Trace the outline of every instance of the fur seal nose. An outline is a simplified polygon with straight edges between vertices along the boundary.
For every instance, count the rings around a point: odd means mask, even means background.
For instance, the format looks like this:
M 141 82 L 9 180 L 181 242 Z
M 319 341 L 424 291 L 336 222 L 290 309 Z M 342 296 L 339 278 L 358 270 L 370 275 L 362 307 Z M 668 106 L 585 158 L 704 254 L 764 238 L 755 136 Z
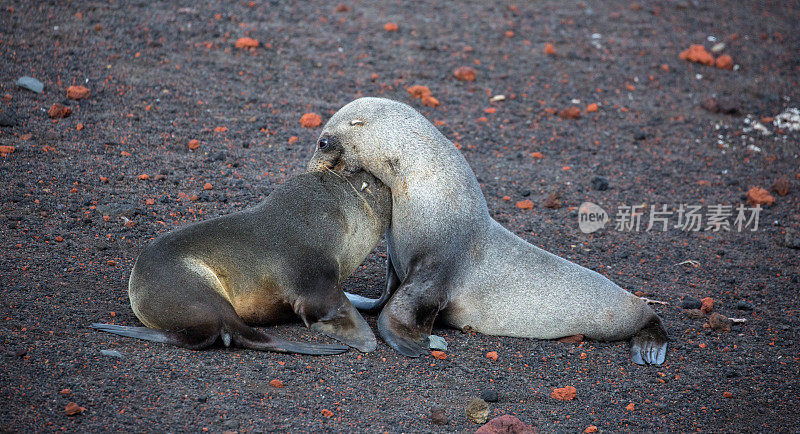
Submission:
M 323 150 L 327 148 L 329 144 L 329 140 L 326 138 L 320 138 L 318 142 L 318 149 Z

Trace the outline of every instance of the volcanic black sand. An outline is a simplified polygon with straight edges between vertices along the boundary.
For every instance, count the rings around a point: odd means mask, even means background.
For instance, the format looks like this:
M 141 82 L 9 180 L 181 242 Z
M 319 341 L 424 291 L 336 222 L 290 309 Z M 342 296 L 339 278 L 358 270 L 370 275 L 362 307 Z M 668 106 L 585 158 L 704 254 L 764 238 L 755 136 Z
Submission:
M 464 409 L 471 399 L 493 389 L 500 399 L 489 403 L 490 418 L 510 414 L 543 432 L 624 431 L 797 431 L 800 190 L 800 133 L 777 116 L 800 103 L 800 5 L 795 1 L 515 2 L 395 2 L 376 7 L 372 2 L 155 2 L 139 1 L 3 1 L 0 13 L 0 214 L 2 249 L 0 264 L 0 430 L 22 432 L 45 431 L 475 431 L 480 425 L 466 419 Z M 220 348 L 198 352 L 95 332 L 87 327 L 92 321 L 139 326 L 127 300 L 127 279 L 138 252 L 156 235 L 191 222 L 240 210 L 257 203 L 281 182 L 303 171 L 320 128 L 300 125 L 303 114 L 316 112 L 324 123 L 339 107 L 360 96 L 380 96 L 405 101 L 421 111 L 458 145 L 477 175 L 494 217 L 525 240 L 606 275 L 627 289 L 652 300 L 672 339 L 664 366 L 636 366 L 629 359 L 627 342 L 563 343 L 478 335 L 436 327 L 449 345 L 445 359 L 401 357 L 381 341 L 375 353 L 312 357 Z M 383 284 L 384 244 L 344 286 L 347 290 L 375 297 Z M 587 200 L 607 210 L 612 223 L 590 235 L 578 230 L 578 207 Z M 296 323 L 265 328 L 284 338 L 307 342 L 332 342 Z M 767 201 L 755 230 L 734 226 L 738 207 Z M 676 228 L 680 204 L 701 206 L 701 231 Z M 633 205 L 644 205 L 640 230 L 616 230 L 615 220 Z M 700 44 L 724 69 L 679 58 L 693 44 Z M 668 230 L 647 229 L 651 205 L 671 211 Z M 715 205 L 728 206 L 730 228 L 706 228 Z M 24 75 L 44 82 L 41 95 L 14 84 Z M 577 397 L 565 402 L 551 397 L 553 388 L 574 386 Z M 745 321 L 726 326 L 705 327 L 713 313 Z M 413 98 L 406 88 L 427 85 L 436 100 Z M 71 107 L 71 116 L 53 119 L 48 113 L 55 102 Z M 475 81 L 457 80 L 453 71 L 462 66 L 475 69 Z M 68 86 L 86 86 L 89 98 L 67 99 Z M 448 425 L 432 424 L 431 408 L 443 407 Z M 706 297 L 713 299 L 713 312 L 692 311 Z M 235 47 L 244 36 L 258 41 L 256 48 Z

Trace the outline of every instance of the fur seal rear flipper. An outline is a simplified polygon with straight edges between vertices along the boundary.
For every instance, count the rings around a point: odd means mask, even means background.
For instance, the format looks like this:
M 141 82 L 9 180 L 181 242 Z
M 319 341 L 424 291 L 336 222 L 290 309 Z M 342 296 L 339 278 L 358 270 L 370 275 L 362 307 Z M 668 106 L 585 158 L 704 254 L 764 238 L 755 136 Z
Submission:
M 666 353 L 667 336 L 659 318 L 645 302 L 599 274 L 531 245 L 492 219 L 474 172 L 455 146 L 422 115 L 407 104 L 380 98 L 360 98 L 348 104 L 332 116 L 320 135 L 320 143 L 335 143 L 337 147 L 319 146 L 308 165 L 308 171 L 335 170 L 345 173 L 366 170 L 382 181 L 392 191 L 392 219 L 386 235 L 391 265 L 400 283 L 393 292 L 388 278 L 386 289 L 378 300 L 351 297 L 358 306 L 376 309 L 388 298 L 378 320 L 379 333 L 396 350 L 409 356 L 418 356 L 430 347 L 432 324 L 438 315 L 444 324 L 460 329 L 468 326 L 483 334 L 550 339 L 579 334 L 591 339 L 608 341 L 631 339 L 631 358 L 636 363 L 661 364 Z

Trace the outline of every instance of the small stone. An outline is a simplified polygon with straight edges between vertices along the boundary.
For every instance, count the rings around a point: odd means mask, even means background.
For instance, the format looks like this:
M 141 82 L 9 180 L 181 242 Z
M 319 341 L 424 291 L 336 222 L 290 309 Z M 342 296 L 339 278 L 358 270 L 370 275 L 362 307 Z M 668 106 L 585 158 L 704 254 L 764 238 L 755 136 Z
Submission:
M 754 305 L 750 302 L 746 300 L 740 300 L 737 304 L 737 309 L 741 310 L 750 311 L 754 310 Z
M 399 30 L 399 26 L 395 23 L 391 22 L 387 22 L 384 26 L 384 30 L 388 32 L 395 32 Z
M 725 392 L 723 392 L 723 397 L 726 398 L 732 398 L 733 396 L 733 394 L 731 392 L 727 391 Z
M 321 125 L 322 121 L 321 116 L 315 113 L 305 113 L 300 120 L 301 125 L 306 128 L 315 128 Z
M 475 69 L 471 67 L 465 66 L 461 66 L 454 71 L 454 75 L 456 79 L 460 81 L 473 82 L 476 80 L 476 76 L 477 74 Z
M 597 112 L 599 109 L 598 104 L 594 103 L 592 103 L 588 105 L 586 109 L 587 112 L 592 113 Z
M 758 187 L 752 187 L 747 191 L 746 196 L 748 204 L 755 205 L 772 205 L 774 202 L 774 197 L 768 193 L 765 189 Z
M 448 346 L 446 340 L 440 336 L 434 335 L 429 335 L 428 339 L 429 343 L 429 349 L 443 351 L 447 351 Z
M 551 209 L 559 209 L 562 205 L 558 192 L 554 191 L 549 194 L 544 203 L 544 206 Z
M 533 202 L 529 200 L 525 199 L 527 200 L 519 201 L 516 204 L 517 208 L 525 210 L 528 210 L 533 209 Z
M 776 179 L 771 187 L 771 190 L 780 196 L 786 196 L 789 192 L 789 183 L 785 177 L 781 177 Z
M 598 430 L 597 426 L 591 425 L 584 430 L 584 433 L 588 433 L 586 434 L 592 433 L 596 433 Z
M 441 360 L 443 360 L 447 358 L 447 354 L 441 351 L 435 350 L 433 351 L 431 351 L 431 355 L 436 359 Z
M 100 353 L 105 356 L 119 358 L 123 358 L 123 356 L 119 351 L 113 350 L 101 350 Z
M 450 420 L 447 416 L 444 408 L 440 407 L 432 407 L 430 417 L 432 423 L 436 425 L 445 425 L 449 424 Z
M 691 319 L 699 319 L 704 317 L 706 315 L 699 309 L 689 309 L 684 311 L 685 315 Z
M 638 141 L 644 140 L 646 139 L 648 135 L 645 131 L 641 130 L 638 130 L 634 135 L 634 139 Z
M 494 402 L 498 401 L 498 393 L 496 390 L 492 389 L 483 389 L 480 394 L 480 398 L 487 402 Z
M 44 84 L 40 81 L 32 77 L 27 76 L 23 76 L 17 80 L 16 84 L 19 86 L 32 91 L 40 95 L 43 92 Z
M 725 49 L 726 45 L 724 42 L 719 42 L 712 46 L 711 50 L 713 54 L 714 53 L 717 54 L 721 52 Z
M 544 157 L 542 153 L 537 151 L 532 153 L 531 152 L 531 157 L 535 159 L 541 159 Z
M 576 119 L 580 118 L 581 114 L 580 108 L 576 106 L 572 106 L 562 110 L 557 114 L 562 118 L 565 119 Z
M 331 418 L 334 414 L 333 412 L 327 409 L 322 409 L 321 412 L 322 415 L 327 418 Z
M 679 54 L 680 59 L 711 66 L 715 65 L 715 60 L 711 54 L 707 52 L 703 45 L 696 44 L 692 44 L 689 49 L 682 52 Z
M 78 415 L 86 411 L 86 408 L 79 406 L 75 403 L 73 402 L 69 402 L 65 408 L 65 414 L 68 416 L 73 416 Z
M 730 98 L 722 98 L 718 100 L 719 112 L 724 114 L 733 115 L 739 114 L 741 109 L 740 104 L 736 101 Z
M 432 94 L 431 90 L 427 86 L 419 85 L 414 85 L 407 88 L 407 92 L 411 95 L 412 98 L 423 98 L 427 96 L 431 96 Z
M 20 120 L 16 110 L 10 107 L 4 107 L 2 113 L 0 113 L 0 127 L 13 127 L 19 124 Z
M 507 414 L 494 418 L 477 430 L 474 434 L 534 434 L 538 431 L 531 426 L 524 423 L 514 416 Z
M 15 152 L 16 148 L 12 146 L 11 146 L 4 145 L 0 146 L 0 155 L 5 156 L 6 156 Z
M 787 247 L 794 249 L 800 249 L 800 230 L 792 228 L 788 228 L 785 235 L 784 242 Z
M 421 101 L 424 106 L 433 107 L 438 107 L 440 104 L 439 100 L 432 96 L 424 96 Z
M 72 112 L 71 107 L 58 103 L 54 103 L 48 111 L 49 116 L 55 119 L 68 117 Z
M 344 3 L 341 3 L 337 5 L 335 9 L 335 12 L 340 13 L 351 11 L 348 5 Z
M 259 41 L 252 38 L 246 37 L 242 37 L 237 40 L 235 44 L 236 48 L 248 49 L 252 49 L 256 48 L 260 45 Z
M 69 396 L 71 393 L 71 389 L 67 388 L 63 388 L 59 393 L 60 395 L 65 396 Z
M 566 386 L 562 388 L 555 388 L 551 393 L 551 398 L 562 401 L 568 401 L 572 400 L 576 397 L 577 393 L 576 388 L 572 386 Z
M 497 361 L 499 357 L 497 352 L 495 351 L 491 351 L 486 353 L 486 357 L 494 361 Z
M 712 113 L 717 113 L 720 111 L 719 107 L 719 103 L 717 99 L 713 97 L 709 97 L 702 100 L 700 106 L 704 109 Z
M 274 387 L 275 388 L 283 388 L 283 383 L 281 380 L 277 379 L 274 379 L 269 382 L 270 386 Z
M 595 176 L 591 181 L 591 188 L 594 190 L 603 191 L 608 190 L 609 186 L 609 183 L 607 179 L 601 176 Z
M 701 305 L 700 309 L 703 313 L 707 314 L 714 310 L 714 302 L 713 298 L 709 297 L 704 297 L 706 298 L 701 299 Z
M 573 335 L 560 338 L 557 340 L 561 343 L 573 344 L 577 344 L 583 342 L 584 340 L 584 335 L 580 334 L 576 334 L 578 335 Z
M 726 54 L 719 56 L 715 61 L 715 66 L 718 68 L 728 70 L 733 70 L 734 66 L 734 63 L 731 56 Z
M 470 421 L 480 424 L 487 422 L 489 411 L 488 404 L 482 399 L 478 398 L 474 398 L 467 406 L 465 410 L 466 416 Z
M 681 301 L 681 307 L 684 309 L 700 309 L 702 305 L 701 301 L 693 297 L 689 296 L 684 296 Z
M 726 332 L 730 331 L 732 322 L 730 319 L 725 316 L 715 312 L 710 315 L 709 320 L 709 326 L 714 330 Z
M 89 89 L 83 86 L 69 86 L 67 89 L 67 99 L 77 100 L 84 99 L 89 97 L 91 93 Z
M 626 406 L 626 410 L 630 411 L 634 411 L 635 409 L 635 404 L 632 402 Z
M 188 147 L 190 150 L 194 150 L 200 147 L 200 143 L 199 141 L 195 139 L 191 139 L 188 143 Z
M 544 51 L 546 55 L 551 55 L 551 56 L 556 54 L 556 50 L 553 44 L 549 43 L 545 43 L 545 46 Z
M 213 189 L 213 185 L 210 183 L 205 183 L 203 187 L 204 190 L 211 190 Z

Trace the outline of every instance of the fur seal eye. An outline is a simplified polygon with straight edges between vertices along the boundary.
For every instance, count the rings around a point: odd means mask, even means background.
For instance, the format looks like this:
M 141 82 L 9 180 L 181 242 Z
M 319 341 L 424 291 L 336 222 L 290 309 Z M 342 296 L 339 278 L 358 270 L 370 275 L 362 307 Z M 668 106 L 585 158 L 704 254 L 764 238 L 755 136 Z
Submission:
M 363 120 L 359 119 L 354 119 L 349 122 L 351 126 L 360 126 L 364 125 L 365 122 Z
M 318 142 L 318 148 L 319 150 L 323 150 L 327 148 L 329 144 L 329 140 L 326 138 L 320 138 Z

